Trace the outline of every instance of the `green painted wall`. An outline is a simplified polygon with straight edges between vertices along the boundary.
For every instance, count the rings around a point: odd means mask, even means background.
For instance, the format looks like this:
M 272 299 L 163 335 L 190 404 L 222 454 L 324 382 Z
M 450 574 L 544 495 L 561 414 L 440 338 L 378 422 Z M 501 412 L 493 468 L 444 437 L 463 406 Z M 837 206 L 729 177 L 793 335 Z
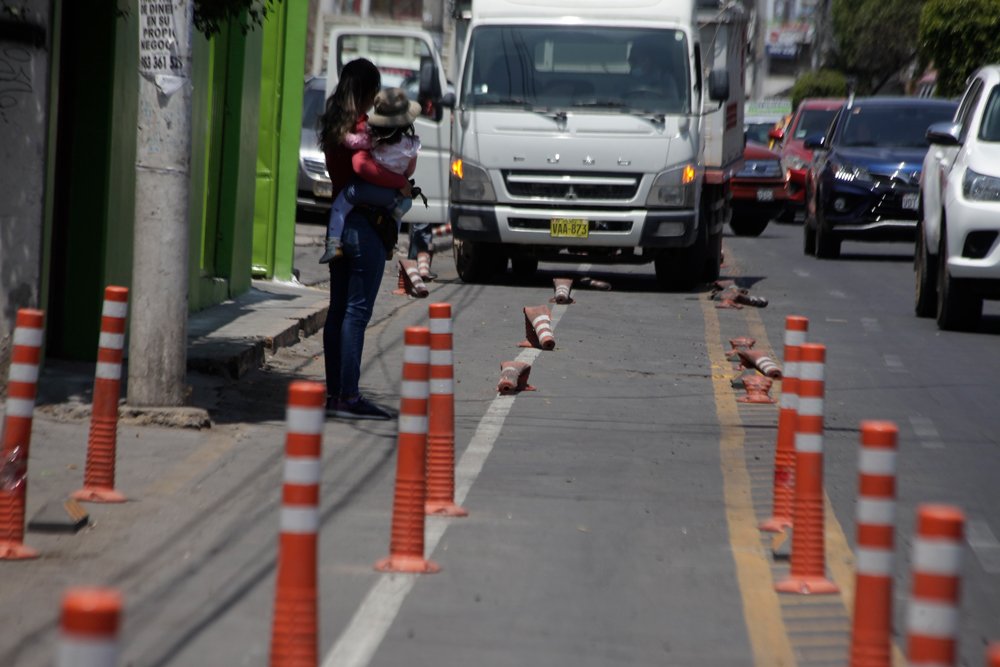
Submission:
M 285 280 L 292 278 L 299 151 L 304 77 L 303 73 L 308 16 L 308 3 L 285 2 L 276 6 L 265 26 L 263 38 L 263 55 L 261 68 L 260 130 L 256 169 L 256 207 L 254 212 L 252 265 L 255 276 Z

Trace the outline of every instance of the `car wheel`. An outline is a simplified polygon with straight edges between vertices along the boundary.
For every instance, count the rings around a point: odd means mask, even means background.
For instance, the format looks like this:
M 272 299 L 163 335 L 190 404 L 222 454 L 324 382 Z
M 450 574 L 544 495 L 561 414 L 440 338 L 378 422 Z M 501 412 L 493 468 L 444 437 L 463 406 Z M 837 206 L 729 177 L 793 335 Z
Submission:
M 815 230 L 810 225 L 808 221 L 803 222 L 803 251 L 806 256 L 815 256 Z
M 936 314 L 937 304 L 937 258 L 929 254 L 925 238 L 922 223 L 917 230 L 914 258 L 915 293 L 915 314 L 919 317 L 931 317 Z
M 815 255 L 819 258 L 826 259 L 834 259 L 839 258 L 841 249 L 841 240 L 835 237 L 826 225 L 822 211 L 821 199 L 817 196 L 816 207 Z
M 981 319 L 983 302 L 982 298 L 969 293 L 962 281 L 952 278 L 949 274 L 947 268 L 947 241 L 944 228 L 942 228 L 938 257 L 937 276 L 938 287 L 937 312 L 937 323 L 940 329 L 962 331 L 973 329 Z
M 766 228 L 769 221 L 766 217 L 745 216 L 738 219 L 735 216 L 730 222 L 730 227 L 734 234 L 738 236 L 743 236 L 758 237 Z
M 453 245 L 453 251 L 456 270 L 461 280 L 467 283 L 480 283 L 485 282 L 498 272 L 499 259 L 506 260 L 506 258 L 499 255 L 498 249 L 492 244 L 455 239 Z

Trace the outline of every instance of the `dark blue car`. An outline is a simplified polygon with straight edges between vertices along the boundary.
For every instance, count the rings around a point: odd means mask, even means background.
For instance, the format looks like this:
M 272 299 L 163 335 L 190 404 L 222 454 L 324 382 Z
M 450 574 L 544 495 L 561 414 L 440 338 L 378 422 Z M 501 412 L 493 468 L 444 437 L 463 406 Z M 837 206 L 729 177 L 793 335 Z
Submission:
M 957 104 L 951 101 L 921 98 L 879 97 L 853 99 L 840 110 L 825 135 L 808 136 L 804 146 L 815 151 L 807 184 L 804 250 L 806 254 L 824 258 L 839 258 L 842 240 L 875 241 L 912 241 L 915 237 L 919 203 L 919 180 L 924 156 L 929 146 L 924 135 L 931 124 L 953 119 Z

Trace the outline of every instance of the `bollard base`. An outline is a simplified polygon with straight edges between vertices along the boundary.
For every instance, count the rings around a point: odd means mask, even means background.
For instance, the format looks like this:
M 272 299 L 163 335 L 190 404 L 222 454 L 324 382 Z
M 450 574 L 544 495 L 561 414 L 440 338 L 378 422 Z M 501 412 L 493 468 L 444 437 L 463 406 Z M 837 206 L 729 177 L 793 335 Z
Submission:
M 378 561 L 374 566 L 374 570 L 382 572 L 415 573 L 419 574 L 422 573 L 431 574 L 440 572 L 440 566 L 434 562 L 420 557 L 410 556 L 391 556 Z
M 91 487 L 84 487 L 84 488 L 72 493 L 70 497 L 75 500 L 83 502 L 104 503 L 123 503 L 127 501 L 127 497 L 114 489 Z
M 465 517 L 469 515 L 468 511 L 452 502 L 429 502 L 425 503 L 425 513 L 429 515 L 455 517 Z
M 792 520 L 788 518 L 772 517 L 758 524 L 758 529 L 764 532 L 781 533 L 792 526 Z
M 23 560 L 34 559 L 39 557 L 38 551 L 19 543 L 9 542 L 0 542 L 0 560 Z
M 65 533 L 74 534 L 89 524 L 89 514 L 74 498 L 59 501 L 54 500 L 46 502 L 42 507 L 30 520 L 27 525 L 27 530 L 32 532 L 53 533 Z
M 807 595 L 834 594 L 839 593 L 839 588 L 831 581 L 823 577 L 816 576 L 812 577 L 808 576 L 801 576 L 797 577 L 791 577 L 779 582 L 775 586 L 776 592 Z

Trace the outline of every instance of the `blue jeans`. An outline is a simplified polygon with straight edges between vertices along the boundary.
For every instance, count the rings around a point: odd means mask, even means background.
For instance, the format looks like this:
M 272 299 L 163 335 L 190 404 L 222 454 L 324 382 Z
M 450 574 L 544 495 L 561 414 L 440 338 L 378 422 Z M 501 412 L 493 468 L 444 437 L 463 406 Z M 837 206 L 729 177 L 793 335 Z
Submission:
M 433 253 L 433 242 L 432 227 L 430 223 L 410 223 L 409 228 L 409 242 L 408 259 L 416 259 L 419 252 Z
M 393 210 L 402 198 L 397 190 L 372 184 L 357 178 L 352 181 L 341 191 L 331 207 L 327 231 L 327 237 L 341 238 L 346 218 L 355 205 L 362 204 Z
M 333 398 L 353 398 L 359 394 L 359 381 L 365 331 L 373 313 L 373 309 L 383 275 L 386 258 L 385 250 L 375 230 L 359 212 L 354 211 L 347 216 L 342 237 L 343 257 L 330 263 L 331 282 L 330 306 L 324 328 L 323 338 L 327 389 L 328 395 Z

